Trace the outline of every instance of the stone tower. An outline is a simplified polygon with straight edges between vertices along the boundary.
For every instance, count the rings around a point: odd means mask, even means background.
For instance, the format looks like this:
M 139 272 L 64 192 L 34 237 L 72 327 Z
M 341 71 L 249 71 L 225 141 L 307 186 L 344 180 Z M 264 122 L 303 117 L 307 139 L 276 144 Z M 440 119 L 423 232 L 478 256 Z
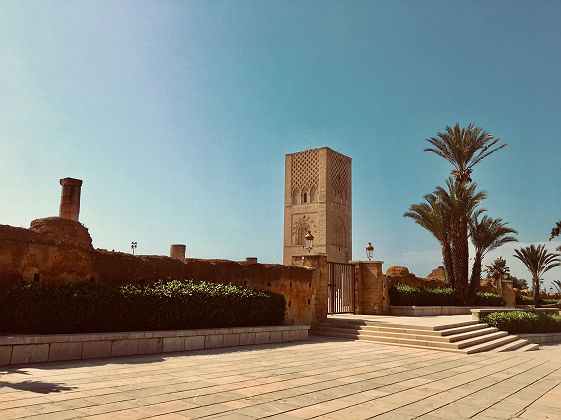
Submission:
M 327 147 L 323 147 L 285 155 L 285 196 L 284 219 L 284 242 L 283 263 L 290 266 L 293 256 L 308 254 L 303 247 L 305 235 L 309 229 L 314 237 L 313 248 L 310 253 L 326 255 L 329 262 L 348 263 L 352 258 L 352 230 L 351 159 Z

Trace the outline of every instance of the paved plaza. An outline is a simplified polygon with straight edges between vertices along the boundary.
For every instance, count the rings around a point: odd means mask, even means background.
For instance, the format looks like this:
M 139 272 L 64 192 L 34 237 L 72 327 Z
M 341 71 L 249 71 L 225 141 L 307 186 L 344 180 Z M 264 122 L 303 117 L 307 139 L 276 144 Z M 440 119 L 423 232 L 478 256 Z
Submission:
M 117 419 L 134 418 L 223 418 L 246 419 L 253 418 L 292 419 L 316 418 L 327 419 L 473 419 L 561 419 L 561 345 L 545 347 L 539 351 L 520 353 L 488 353 L 468 355 L 352 341 L 314 338 L 308 341 L 277 345 L 265 345 L 172 354 L 128 357 L 86 361 L 62 362 L 0 368 L 0 415 L 1 419 L 24 418 L 40 419 L 95 418 Z

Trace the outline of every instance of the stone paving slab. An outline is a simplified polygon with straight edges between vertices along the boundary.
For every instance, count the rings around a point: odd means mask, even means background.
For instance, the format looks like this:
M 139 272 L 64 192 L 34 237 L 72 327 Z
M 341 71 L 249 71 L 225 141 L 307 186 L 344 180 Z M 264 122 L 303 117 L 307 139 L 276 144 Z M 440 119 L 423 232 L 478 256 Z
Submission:
M 0 418 L 62 419 L 71 418 L 106 419 L 139 419 L 150 418 L 173 419 L 201 418 L 232 419 L 268 418 L 279 419 L 427 419 L 561 419 L 561 345 L 551 345 L 540 351 L 523 353 L 501 353 L 469 355 L 383 345 L 378 343 L 318 339 L 302 342 L 256 345 L 240 348 L 199 350 L 182 353 L 118 357 L 101 360 L 84 360 L 41 363 L 0 368 Z

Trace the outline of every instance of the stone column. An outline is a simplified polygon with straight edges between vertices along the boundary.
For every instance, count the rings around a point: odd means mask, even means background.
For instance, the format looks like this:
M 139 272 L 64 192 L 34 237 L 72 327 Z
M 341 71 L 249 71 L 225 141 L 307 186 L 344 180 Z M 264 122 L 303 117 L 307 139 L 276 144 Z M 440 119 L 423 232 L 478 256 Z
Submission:
M 186 245 L 184 244 L 172 244 L 170 247 L 170 257 L 176 259 L 184 259 L 186 254 Z
M 59 217 L 79 221 L 80 203 L 80 199 L 82 180 L 71 178 L 64 178 L 59 180 L 62 188 L 59 212 Z
M 358 288 L 359 292 L 356 297 L 358 301 L 355 306 L 360 309 L 360 314 L 380 314 L 387 313 L 387 306 L 384 279 L 382 272 L 382 261 L 349 261 L 358 268 L 359 274 L 360 284 Z

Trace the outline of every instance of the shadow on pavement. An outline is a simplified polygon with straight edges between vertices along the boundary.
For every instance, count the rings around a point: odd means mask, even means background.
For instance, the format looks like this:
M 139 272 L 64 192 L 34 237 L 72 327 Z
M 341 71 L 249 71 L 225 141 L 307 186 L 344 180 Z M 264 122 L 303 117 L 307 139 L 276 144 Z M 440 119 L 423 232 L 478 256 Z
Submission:
M 70 391 L 77 388 L 65 386 L 61 384 L 38 381 L 26 381 L 14 383 L 2 381 L 0 381 L 0 388 L 6 387 L 21 391 L 28 391 L 43 394 L 47 394 L 57 392 Z

